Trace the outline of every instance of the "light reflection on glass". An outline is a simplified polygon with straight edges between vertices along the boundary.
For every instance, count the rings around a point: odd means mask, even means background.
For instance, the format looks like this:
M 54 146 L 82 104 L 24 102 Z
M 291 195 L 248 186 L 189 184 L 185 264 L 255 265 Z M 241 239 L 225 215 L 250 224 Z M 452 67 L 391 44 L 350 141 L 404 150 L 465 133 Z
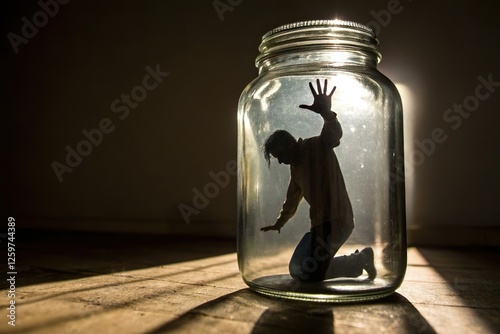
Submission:
M 410 89 L 407 85 L 400 83 L 395 83 L 402 99 L 404 120 L 404 135 L 405 143 L 404 141 L 405 161 L 405 176 L 406 198 L 406 205 L 407 223 L 411 224 L 414 216 L 413 214 L 414 210 L 413 206 L 414 190 L 414 167 L 409 157 L 413 156 L 415 116 L 415 99 Z

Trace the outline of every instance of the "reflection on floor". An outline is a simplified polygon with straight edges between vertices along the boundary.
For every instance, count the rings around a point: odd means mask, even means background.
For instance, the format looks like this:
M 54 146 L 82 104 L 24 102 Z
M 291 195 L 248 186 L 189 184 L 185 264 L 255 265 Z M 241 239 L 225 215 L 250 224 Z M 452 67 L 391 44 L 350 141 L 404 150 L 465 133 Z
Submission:
M 285 301 L 258 295 L 248 289 L 241 279 L 237 267 L 234 240 L 198 238 L 74 233 L 48 233 L 26 231 L 17 234 L 16 320 L 16 327 L 7 325 L 8 289 L 2 289 L 0 332 L 47 333 L 261 333 L 500 333 L 500 271 L 498 267 L 500 251 L 495 249 L 410 248 L 408 269 L 405 281 L 397 293 L 385 299 L 370 303 L 335 305 Z

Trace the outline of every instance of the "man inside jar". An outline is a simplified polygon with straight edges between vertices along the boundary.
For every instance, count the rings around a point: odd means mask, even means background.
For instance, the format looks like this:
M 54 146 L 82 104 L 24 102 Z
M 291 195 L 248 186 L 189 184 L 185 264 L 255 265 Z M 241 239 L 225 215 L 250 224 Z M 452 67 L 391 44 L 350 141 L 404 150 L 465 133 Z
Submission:
M 335 86 L 327 95 L 327 79 L 322 90 L 319 79 L 317 79 L 317 93 L 311 82 L 309 84 L 314 100 L 312 105 L 299 105 L 300 108 L 310 110 L 320 115 L 325 120 L 320 136 L 297 140 L 286 130 L 276 130 L 264 143 L 264 156 L 269 165 L 271 156 L 277 159 L 279 163 L 290 165 L 291 176 L 284 204 L 275 224 L 261 228 L 261 231 L 280 230 L 295 213 L 303 197 L 310 206 L 311 229 L 303 237 L 296 248 L 289 264 L 290 275 L 296 280 L 308 282 L 316 282 L 339 277 L 357 277 L 366 271 L 370 280 L 376 278 L 376 269 L 374 265 L 374 252 L 369 246 L 348 256 L 333 257 L 349 237 L 354 227 L 353 211 L 338 161 L 333 148 L 339 146 L 342 135 L 342 128 L 337 119 L 337 114 L 331 110 L 331 98 L 336 88 Z

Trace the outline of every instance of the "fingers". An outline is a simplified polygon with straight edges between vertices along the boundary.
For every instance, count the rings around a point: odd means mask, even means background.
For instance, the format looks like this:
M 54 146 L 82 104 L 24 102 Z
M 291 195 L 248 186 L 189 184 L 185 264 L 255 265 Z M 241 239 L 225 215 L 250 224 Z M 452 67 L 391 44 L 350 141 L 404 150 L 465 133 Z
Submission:
M 331 92 L 329 92 L 331 93 L 327 95 L 330 97 L 331 97 L 335 91 L 336 90 L 336 86 L 334 86 Z M 325 90 L 326 92 L 326 89 Z
M 310 82 L 309 81 L 309 86 L 313 96 L 316 97 L 318 95 L 315 90 L 312 83 Z
M 312 82 L 309 82 L 309 86 L 313 96 L 315 97 L 319 95 L 326 95 L 330 97 L 332 96 L 336 89 L 336 87 L 335 85 L 330 93 L 327 93 L 328 89 L 328 79 L 325 79 L 324 82 L 323 89 L 321 86 L 320 80 L 318 79 L 316 79 L 316 84 L 317 88 L 315 89 Z
M 282 229 L 275 226 L 276 225 L 273 225 L 269 226 L 263 227 L 259 230 L 262 231 L 264 231 L 277 230 L 279 234 L 280 233 L 280 229 Z
M 311 110 L 313 110 L 312 107 L 312 106 L 302 104 L 298 106 L 300 107 L 299 108 Z

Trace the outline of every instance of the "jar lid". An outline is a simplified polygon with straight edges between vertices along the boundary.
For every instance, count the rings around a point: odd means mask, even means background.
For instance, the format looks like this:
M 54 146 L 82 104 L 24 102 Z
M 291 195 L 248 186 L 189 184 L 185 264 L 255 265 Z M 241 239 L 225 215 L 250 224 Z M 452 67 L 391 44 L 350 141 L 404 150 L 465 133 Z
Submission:
M 260 53 L 256 60 L 256 64 L 268 58 L 273 55 L 292 50 L 312 50 L 337 48 L 341 47 L 358 48 L 372 53 L 379 62 L 381 56 L 377 49 L 378 43 L 375 33 L 372 29 L 360 23 L 335 19 L 336 20 L 319 20 L 303 21 L 289 24 L 278 27 L 268 32 L 262 37 L 262 41 L 259 47 Z

